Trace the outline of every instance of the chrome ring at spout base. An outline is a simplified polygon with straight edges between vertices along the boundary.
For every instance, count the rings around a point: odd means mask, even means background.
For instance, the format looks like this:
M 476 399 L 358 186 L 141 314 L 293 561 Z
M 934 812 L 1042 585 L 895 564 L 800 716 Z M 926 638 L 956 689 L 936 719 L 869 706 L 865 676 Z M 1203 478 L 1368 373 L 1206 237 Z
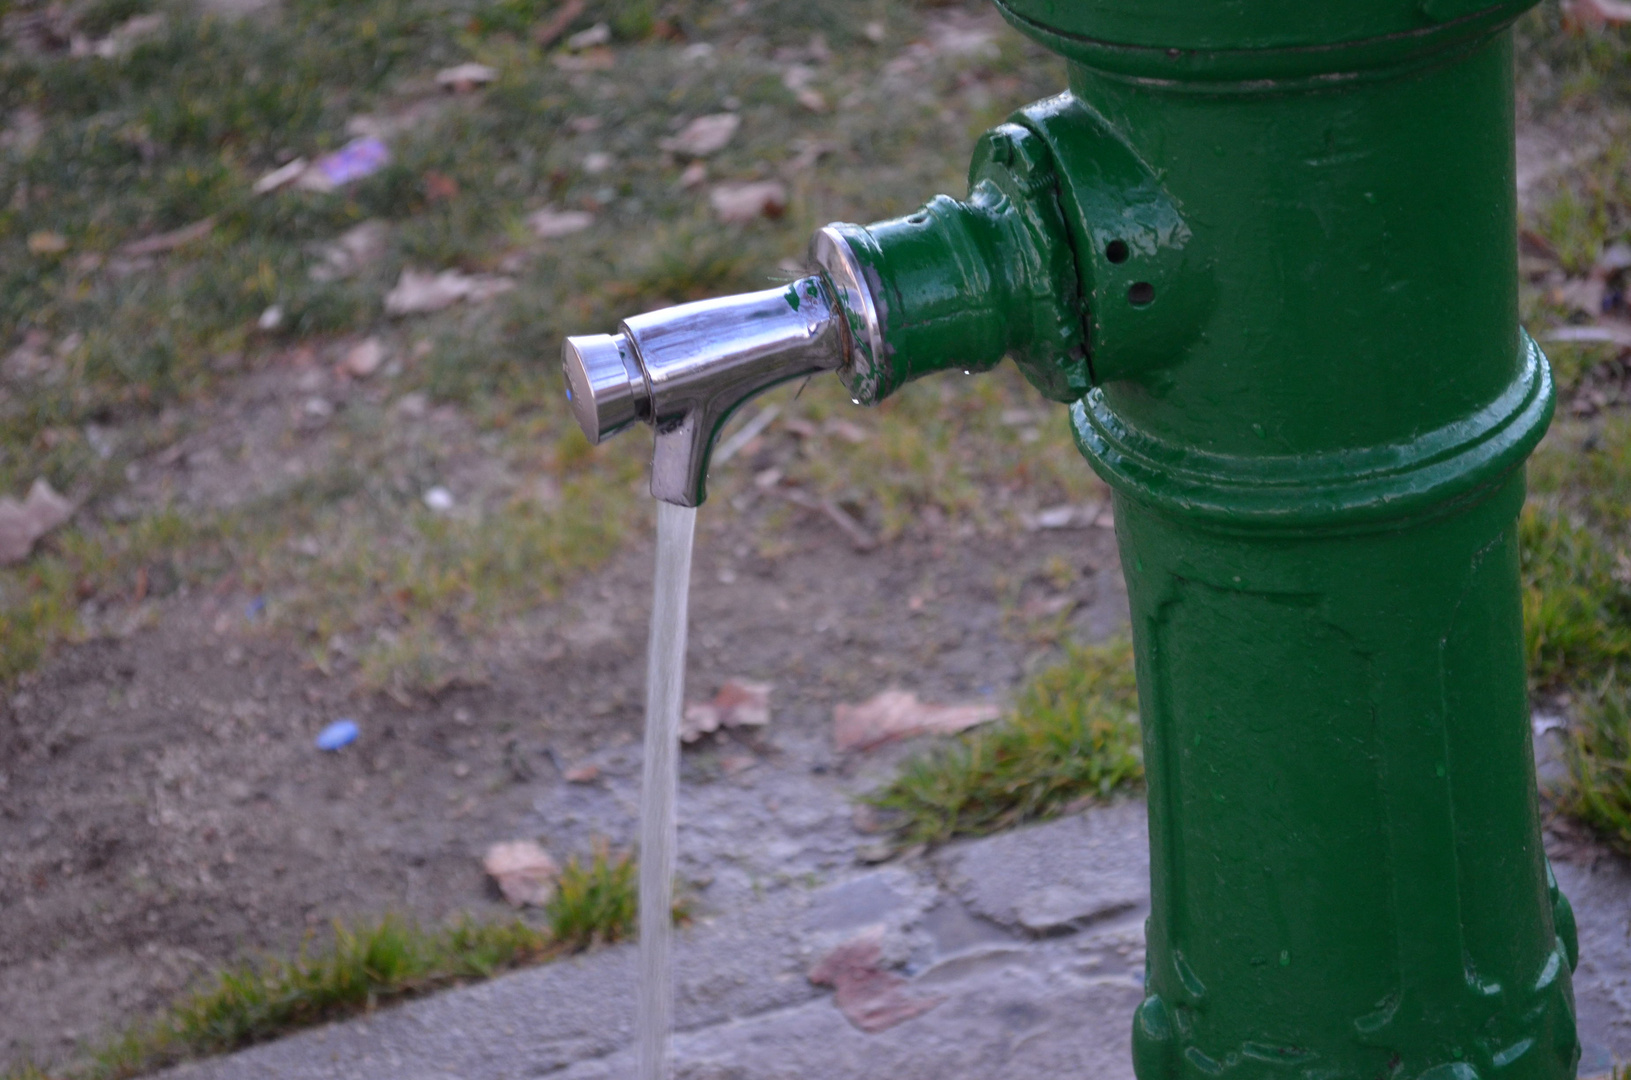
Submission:
M 812 238 L 809 249 L 809 259 L 822 273 L 833 292 L 836 305 L 843 320 L 846 349 L 844 370 L 872 370 L 884 357 L 885 346 L 879 305 L 872 286 L 866 279 L 864 269 L 841 230 L 856 227 L 831 224 L 819 229 Z

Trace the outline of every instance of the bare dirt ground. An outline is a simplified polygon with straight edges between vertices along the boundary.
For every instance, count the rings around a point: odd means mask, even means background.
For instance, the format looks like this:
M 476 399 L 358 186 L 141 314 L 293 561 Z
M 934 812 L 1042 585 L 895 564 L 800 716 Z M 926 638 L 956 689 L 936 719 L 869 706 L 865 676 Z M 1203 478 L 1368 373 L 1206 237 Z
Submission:
M 504 909 L 479 867 L 486 844 L 513 837 L 568 784 L 562 774 L 603 748 L 633 741 L 639 730 L 651 554 L 645 538 L 484 646 L 484 678 L 411 706 L 356 692 L 341 674 L 326 675 L 256 615 L 256 599 L 237 591 L 184 590 L 102 615 L 104 633 L 48 662 L 0 707 L 0 1048 L 57 1060 L 82 1041 L 158 1006 L 203 972 L 258 949 L 286 953 L 331 919 L 397 910 L 430 922 L 463 910 L 498 915 Z M 825 772 L 842 784 L 855 765 L 823 749 L 832 706 L 900 685 L 933 700 L 1002 700 L 1061 633 L 1098 638 L 1121 624 L 1124 601 L 1111 530 L 1098 526 L 991 535 L 919 523 L 900 541 L 863 554 L 825 514 L 796 509 L 773 558 L 760 554 L 764 515 L 788 510 L 773 494 L 704 508 L 694 578 L 690 697 L 703 700 L 731 676 L 774 683 L 772 725 L 754 739 L 712 738 L 688 753 L 687 782 L 704 784 L 745 769 Z M 321 438 L 299 434 L 301 374 L 251 380 L 216 424 L 146 463 L 136 493 L 217 501 L 300 475 L 269 447 L 296 446 L 291 462 L 321 452 Z M 584 848 L 589 831 L 626 843 L 634 807 L 621 806 L 589 823 L 544 821 L 542 839 L 562 855 Z M 360 740 L 336 755 L 313 749 L 315 732 L 339 716 L 356 719 Z M 212 452 L 227 437 L 256 446 L 269 475 L 248 476 L 243 456 Z M 803 750 L 784 754 L 779 745 L 796 732 Z

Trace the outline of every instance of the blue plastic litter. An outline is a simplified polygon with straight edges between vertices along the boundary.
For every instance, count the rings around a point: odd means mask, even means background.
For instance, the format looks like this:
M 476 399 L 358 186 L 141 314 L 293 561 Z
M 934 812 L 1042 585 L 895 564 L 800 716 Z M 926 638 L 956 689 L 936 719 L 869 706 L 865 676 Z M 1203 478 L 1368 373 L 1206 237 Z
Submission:
M 320 732 L 315 741 L 316 748 L 325 751 L 335 751 L 355 741 L 359 734 L 359 726 L 352 719 L 340 719 L 328 725 Z

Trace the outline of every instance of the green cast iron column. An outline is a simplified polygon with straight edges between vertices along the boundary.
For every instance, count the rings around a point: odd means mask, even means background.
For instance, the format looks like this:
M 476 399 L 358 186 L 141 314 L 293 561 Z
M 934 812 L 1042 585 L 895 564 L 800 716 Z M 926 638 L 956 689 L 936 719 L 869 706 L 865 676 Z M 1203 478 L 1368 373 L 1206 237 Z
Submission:
M 1516 531 L 1524 461 L 1550 421 L 1553 397 L 1547 363 L 1517 324 L 1511 22 L 1530 0 L 1492 6 L 1471 0 L 1007 0 L 1007 18 L 1070 60 L 1070 92 L 1021 110 L 976 150 L 968 201 L 939 198 L 911 217 L 866 227 L 834 226 L 868 284 L 855 355 L 841 374 L 864 402 L 933 369 L 982 369 L 1011 354 L 1047 396 L 1070 402 L 1079 447 L 1111 487 L 1133 618 L 1148 782 L 1153 875 L 1146 994 L 1132 1027 L 1139 1080 L 1288 1076 L 1316 1080 L 1568 1080 L 1578 1057 L 1572 998 L 1573 920 L 1541 850 L 1523 662 Z
M 1116 14 L 1091 4 L 1015 4 L 1009 17 L 1072 56 L 1071 89 L 1152 171 L 1188 226 L 1188 265 L 1134 297 L 1146 251 L 1132 250 L 1096 303 L 1156 321 L 1169 294 L 1207 293 L 1181 317 L 1189 336 L 1180 347 L 1130 363 L 1092 351 L 1100 383 L 1072 412 L 1081 449 L 1113 488 L 1134 626 L 1149 786 L 1153 908 L 1149 923 L 1147 995 L 1133 1026 L 1139 1080 L 1232 1076 L 1572 1078 L 1577 1055 L 1571 987 L 1572 918 L 1550 882 L 1539 831 L 1522 651 L 1515 520 L 1523 495 L 1521 463 L 1550 420 L 1551 389 L 1545 361 L 1518 328 L 1510 8 L 1484 13 L 1387 4 L 1303 5 L 1242 26 L 1278 5 L 1166 5 L 1173 15 L 1135 28 L 1171 50 L 1107 49 Z M 1114 232 L 1097 221 L 1097 249 Z

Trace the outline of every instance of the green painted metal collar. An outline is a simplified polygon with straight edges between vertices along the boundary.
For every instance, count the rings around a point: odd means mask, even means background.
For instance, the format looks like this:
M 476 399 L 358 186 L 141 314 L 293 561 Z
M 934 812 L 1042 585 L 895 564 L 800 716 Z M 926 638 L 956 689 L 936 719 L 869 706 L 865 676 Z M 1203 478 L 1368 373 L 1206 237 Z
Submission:
M 1555 405 L 1549 366 L 1535 342 L 1521 330 L 1522 370 L 1506 391 L 1478 412 L 1405 443 L 1309 456 L 1253 457 L 1215 454 L 1158 440 L 1127 427 L 1108 407 L 1097 388 L 1071 408 L 1072 427 L 1079 447 L 1101 477 L 1126 496 L 1159 511 L 1220 531 L 1305 535 L 1371 531 L 1391 527 L 1401 519 L 1429 516 L 1491 486 L 1521 464 L 1547 429 Z
M 1304 79 L 1329 80 L 1410 65 L 1484 37 L 1516 20 L 1535 0 L 1375 0 L 1322 3 L 1303 0 L 1098 0 L 994 0 L 1001 12 L 1016 28 L 1061 55 L 1104 73 L 1173 84 L 1254 83 Z

